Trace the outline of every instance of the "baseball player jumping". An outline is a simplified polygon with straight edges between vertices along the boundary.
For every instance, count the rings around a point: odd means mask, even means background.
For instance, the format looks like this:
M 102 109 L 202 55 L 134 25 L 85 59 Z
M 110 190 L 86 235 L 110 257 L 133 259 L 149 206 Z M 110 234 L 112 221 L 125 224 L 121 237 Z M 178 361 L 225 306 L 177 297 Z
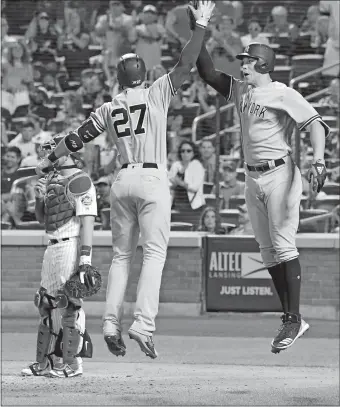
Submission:
M 207 26 L 215 5 L 212 1 L 199 1 L 197 9 L 189 6 L 195 21 L 195 28 L 191 38 L 184 48 L 177 64 L 170 72 L 157 80 L 147 89 L 145 85 L 146 70 L 144 61 L 135 54 L 127 54 L 121 57 L 118 66 L 118 81 L 123 91 L 109 103 L 105 103 L 76 130 L 69 133 L 53 152 L 36 168 L 39 174 L 62 156 L 80 150 L 84 143 L 89 142 L 106 130 L 113 138 L 117 146 L 122 167 L 111 189 L 111 221 L 113 248 L 113 259 L 109 274 L 103 328 L 104 338 L 110 351 L 115 355 L 125 355 L 126 347 L 122 338 L 121 320 L 123 311 L 123 302 L 130 268 L 140 235 L 143 249 L 143 263 L 137 291 L 137 297 L 133 323 L 128 332 L 130 338 L 135 340 L 146 355 L 154 359 L 158 356 L 153 341 L 153 333 L 155 329 L 155 318 L 158 312 L 160 284 L 165 261 L 170 231 L 171 201 L 167 174 L 166 129 L 168 107 L 176 91 L 188 77 L 198 57 Z
M 37 339 L 36 361 L 21 371 L 22 375 L 27 376 L 69 377 L 78 376 L 83 373 L 82 357 L 92 357 L 92 344 L 85 327 L 85 315 L 82 305 L 82 300 L 68 297 L 65 293 L 63 288 L 64 284 L 76 270 L 79 264 L 91 264 L 91 254 L 94 219 L 97 214 L 96 197 L 96 192 L 91 180 L 87 174 L 79 169 L 81 165 L 77 155 L 72 155 L 59 159 L 54 164 L 54 169 L 47 174 L 45 178 L 39 179 L 35 188 L 36 202 L 36 215 L 39 222 L 44 223 L 49 241 L 48 246 L 44 254 L 41 277 L 41 285 L 35 296 L 34 302 L 38 309 L 40 317 Z M 45 143 L 42 147 L 49 154 L 63 137 L 55 137 L 54 141 Z
M 299 130 L 306 129 L 310 132 L 311 143 L 313 148 L 313 160 L 308 176 L 314 190 L 320 191 L 326 179 L 326 170 L 324 158 L 325 138 L 328 134 L 329 129 L 314 108 L 296 91 L 279 82 L 273 82 L 270 75 L 275 65 L 275 53 L 269 46 L 258 43 L 252 43 L 236 58 L 242 61 L 242 71 L 244 79 L 240 81 L 225 73 L 214 69 L 213 63 L 204 44 L 197 61 L 198 72 L 205 81 L 228 100 L 232 100 L 235 104 L 240 119 L 242 146 L 245 159 L 246 182 L 245 197 L 253 230 L 261 252 L 263 263 L 268 269 L 282 304 L 283 311 L 282 324 L 277 335 L 271 343 L 273 353 L 277 353 L 291 346 L 310 326 L 301 318 L 299 306 L 300 300 L 301 270 L 295 240 L 299 222 L 299 211 L 302 188 L 301 173 L 291 158 L 291 149 L 287 142 L 292 125 L 297 125 Z

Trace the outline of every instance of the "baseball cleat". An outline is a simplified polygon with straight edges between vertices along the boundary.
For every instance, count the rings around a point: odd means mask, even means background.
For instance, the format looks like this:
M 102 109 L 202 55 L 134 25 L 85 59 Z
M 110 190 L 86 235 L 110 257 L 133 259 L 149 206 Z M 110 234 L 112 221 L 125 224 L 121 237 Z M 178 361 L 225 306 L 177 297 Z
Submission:
M 128 331 L 129 337 L 134 340 L 139 344 L 141 350 L 148 356 L 153 359 L 157 358 L 158 354 L 154 346 L 152 335 L 150 335 L 142 334 L 130 328 Z
M 79 376 L 83 374 L 83 369 L 82 364 L 74 368 L 67 364 L 66 364 L 61 367 L 62 368 L 57 368 L 51 369 L 49 373 L 49 377 L 64 378 L 74 377 Z
M 39 363 L 40 362 L 34 362 L 27 367 L 22 369 L 21 371 L 21 375 L 24 376 L 49 376 L 51 369 L 50 363 L 48 363 L 46 367 L 42 368 L 41 367 Z
M 281 316 L 282 324 L 276 337 L 272 340 L 271 344 L 272 348 L 271 352 L 275 354 L 292 346 L 297 339 L 303 335 L 309 328 L 309 324 L 302 319 L 300 315 L 289 313 L 287 313 Z
M 120 334 L 118 333 L 115 335 L 108 335 L 104 336 L 104 339 L 107 345 L 110 352 L 116 356 L 125 356 L 126 352 L 126 347 L 124 342 Z

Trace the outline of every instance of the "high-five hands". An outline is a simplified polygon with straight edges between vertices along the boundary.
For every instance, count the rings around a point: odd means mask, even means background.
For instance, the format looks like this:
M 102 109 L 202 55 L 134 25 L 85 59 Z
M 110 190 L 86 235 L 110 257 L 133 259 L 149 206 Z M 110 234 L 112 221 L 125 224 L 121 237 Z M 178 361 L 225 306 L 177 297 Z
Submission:
M 212 15 L 215 7 L 215 2 L 208 0 L 201 0 L 199 1 L 194 1 L 188 5 L 188 10 L 190 21 L 191 30 L 192 28 L 193 30 L 195 25 L 200 25 L 206 28 Z

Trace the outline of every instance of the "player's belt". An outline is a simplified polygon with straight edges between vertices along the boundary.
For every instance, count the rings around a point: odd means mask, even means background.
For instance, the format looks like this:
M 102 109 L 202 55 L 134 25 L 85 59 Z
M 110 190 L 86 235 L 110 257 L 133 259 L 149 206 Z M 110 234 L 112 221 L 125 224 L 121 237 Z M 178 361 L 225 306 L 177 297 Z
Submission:
M 247 164 L 247 169 L 250 171 L 262 172 L 267 171 L 272 168 L 272 167 L 267 163 L 261 166 L 251 166 Z M 284 164 L 285 162 L 283 158 L 275 160 L 274 161 L 274 167 L 277 167 Z
M 59 239 L 51 239 L 49 240 L 49 244 L 52 245 L 66 241 L 70 240 L 70 238 L 63 238 Z
M 129 167 L 133 168 L 135 166 L 141 168 L 153 168 L 158 169 L 158 165 L 155 163 L 143 163 L 141 166 L 141 163 L 126 163 L 122 165 L 122 169 L 125 169 Z

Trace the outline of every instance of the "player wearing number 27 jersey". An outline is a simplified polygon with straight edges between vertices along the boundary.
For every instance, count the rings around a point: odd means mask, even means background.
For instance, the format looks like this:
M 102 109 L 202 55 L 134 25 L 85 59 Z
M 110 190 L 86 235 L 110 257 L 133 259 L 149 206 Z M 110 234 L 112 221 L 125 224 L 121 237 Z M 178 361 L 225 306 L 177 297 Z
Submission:
M 214 3 L 210 1 L 199 1 L 197 9 L 190 5 L 189 7 L 194 17 L 194 23 L 192 37 L 183 49 L 179 61 L 171 71 L 157 80 L 148 89 L 144 85 L 146 71 L 144 61 L 135 54 L 128 54 L 121 57 L 117 67 L 117 78 L 123 90 L 110 103 L 106 103 L 94 112 L 79 128 L 65 136 L 64 140 L 58 146 L 37 168 L 38 173 L 42 172 L 60 157 L 82 148 L 83 144 L 92 140 L 105 130 L 115 141 L 122 167 L 111 189 L 111 221 L 113 252 L 113 259 L 109 274 L 105 306 L 103 333 L 110 352 L 117 356 L 126 354 L 126 347 L 123 341 L 121 322 L 124 298 L 130 268 L 140 236 L 143 249 L 143 262 L 137 292 L 134 321 L 128 332 L 130 338 L 135 340 L 146 355 L 154 359 L 157 355 L 153 341 L 153 333 L 155 329 L 155 318 L 158 312 L 160 286 L 170 232 L 171 200 L 167 172 L 166 130 L 168 106 L 175 92 L 189 76 L 201 49 L 206 27 L 214 9 Z

